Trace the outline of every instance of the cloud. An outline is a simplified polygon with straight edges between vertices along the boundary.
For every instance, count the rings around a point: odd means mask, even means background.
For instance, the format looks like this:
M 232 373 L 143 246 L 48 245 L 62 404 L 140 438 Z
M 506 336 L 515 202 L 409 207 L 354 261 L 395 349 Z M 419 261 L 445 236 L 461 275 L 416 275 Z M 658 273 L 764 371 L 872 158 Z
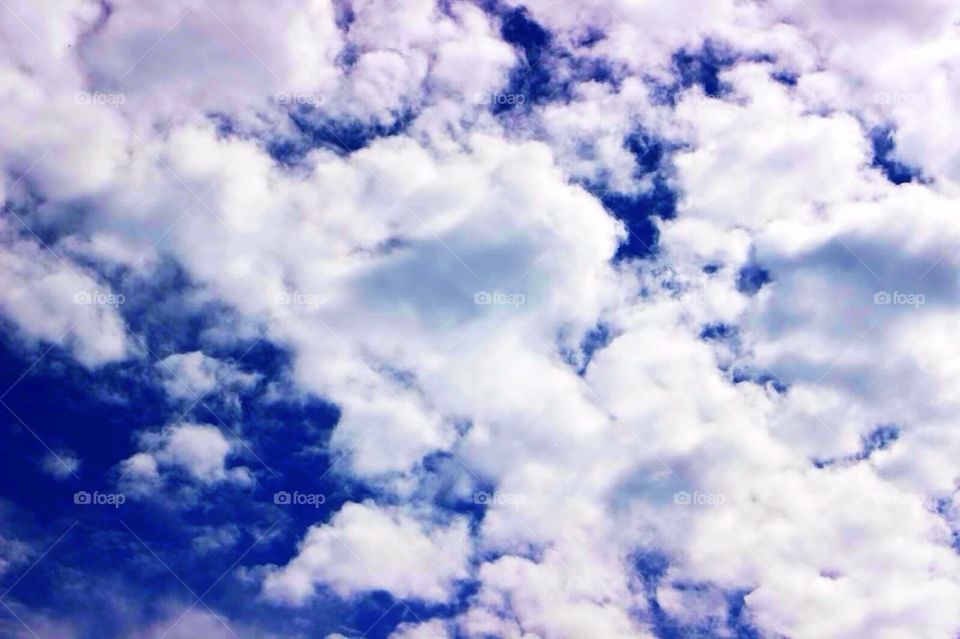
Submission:
M 219 552 L 233 548 L 240 539 L 241 531 L 236 525 L 229 524 L 222 526 L 206 526 L 200 529 L 197 534 L 193 539 L 192 546 L 197 553 L 202 555 L 210 553 Z
M 218 614 L 209 610 L 189 608 L 189 603 L 182 607 L 186 608 L 183 612 L 171 605 L 166 605 L 172 611 L 170 615 L 153 623 L 132 630 L 129 636 L 135 639 L 160 639 L 165 636 L 174 639 L 187 639 L 200 636 L 216 639 L 238 638 L 245 639 L 256 637 L 267 639 L 274 639 L 279 636 L 271 633 L 262 633 L 257 629 Z
M 55 452 L 50 450 L 44 457 L 41 463 L 42 470 L 53 477 L 58 480 L 63 480 L 76 474 L 80 467 L 81 462 L 75 455 L 67 451 L 60 450 Z
M 415 513 L 403 508 L 379 506 L 371 502 L 349 502 L 342 507 L 328 524 L 311 527 L 300 545 L 298 554 L 290 563 L 269 573 L 264 582 L 264 594 L 271 599 L 292 604 L 303 604 L 315 591 L 316 586 L 323 585 L 341 597 L 352 597 L 364 592 L 383 590 L 400 599 L 411 599 L 440 603 L 450 601 L 455 592 L 456 581 L 466 579 L 470 548 L 466 519 L 454 518 L 449 524 L 434 524 L 418 521 Z
M 400 639 L 446 639 L 450 634 L 445 624 L 439 620 L 431 620 L 423 622 L 408 622 L 400 624 L 392 635 L 391 633 L 391 638 Z
M 25 563 L 29 558 L 35 554 L 34 550 L 27 544 L 17 539 L 7 537 L 0 535 L 0 575 L 6 574 L 11 568 Z
M 140 437 L 146 450 L 135 454 L 121 463 L 122 475 L 137 486 L 146 489 L 162 480 L 167 472 L 176 470 L 184 473 L 191 479 L 202 485 L 210 485 L 225 482 L 247 485 L 253 483 L 253 476 L 245 466 L 227 466 L 227 459 L 236 452 L 236 444 L 227 439 L 217 427 L 184 422 L 169 426 L 158 433 L 145 433 Z
M 232 397 L 236 398 L 235 393 L 249 390 L 256 385 L 262 376 L 256 373 L 249 373 L 237 370 L 236 365 L 232 365 L 207 355 L 200 351 L 178 353 L 168 356 L 156 363 L 155 367 L 162 377 L 163 386 L 168 396 L 176 400 L 199 401 L 215 390 L 225 394 L 234 393 Z
M 92 273 L 63 260 L 31 239 L 17 237 L 18 221 L 11 217 L 5 217 L 0 220 L 0 262 L 3 266 L 2 292 L 0 296 L 0 314 L 14 325 L 19 333 L 28 340 L 48 342 L 66 347 L 83 366 L 92 368 L 125 359 L 135 353 L 137 349 L 128 332 L 119 310 L 125 300 L 122 294 L 113 292 L 109 286 L 101 283 Z
M 654 636 L 665 623 L 693 635 L 711 624 L 794 637 L 952 636 L 960 626 L 957 485 L 957 357 L 956 214 L 960 160 L 954 145 L 958 113 L 956 7 L 948 2 L 695 2 L 508 3 L 485 10 L 468 3 L 286 1 L 240 7 L 213 0 L 206 3 L 62 3 L 0 14 L 4 117 L 0 311 L 24 342 L 60 343 L 88 370 L 135 358 L 133 331 L 152 325 L 121 313 L 127 271 L 149 280 L 156 264 L 171 264 L 192 293 L 238 318 L 215 329 L 218 347 L 256 335 L 287 354 L 292 392 L 336 404 L 341 418 L 320 446 L 333 462 L 315 474 L 372 498 L 347 501 L 325 522 L 296 520 L 299 547 L 287 564 L 261 569 L 267 602 L 309 609 L 327 590 L 347 606 L 381 590 L 397 599 L 452 606 L 450 616 L 399 626 L 397 636 Z M 180 420 L 144 434 L 119 468 L 131 490 L 158 492 L 183 480 L 196 490 L 252 486 L 253 472 L 237 463 L 239 443 L 214 426 Z M 214 391 L 233 404 L 270 375 L 252 363 L 214 358 L 192 342 L 153 366 L 169 399 L 186 402 Z M 226 521 L 193 535 L 195 552 L 230 547 L 244 522 Z M 640 220 L 657 230 L 643 260 L 616 259 Z M 498 111 L 488 97 L 513 89 L 540 97 L 518 109 Z M 657 188 L 668 191 L 677 215 L 655 215 L 646 199 Z M 895 426 L 897 441 L 865 453 L 871 432 Z M 547 55 L 531 61 L 520 40 L 541 33 Z M 186 627 L 217 636 L 217 619 L 191 614 Z M 894 160 L 916 167 L 894 185 L 881 165 Z M 50 46 L 40 51 L 14 22 L 17 16 Z M 871 140 L 887 130 L 892 146 L 881 161 Z M 630 145 L 640 138 L 663 154 L 654 160 Z M 599 326 L 610 339 L 586 355 Z M 591 60 L 609 72 L 577 75 Z M 608 210 L 612 193 L 629 204 Z

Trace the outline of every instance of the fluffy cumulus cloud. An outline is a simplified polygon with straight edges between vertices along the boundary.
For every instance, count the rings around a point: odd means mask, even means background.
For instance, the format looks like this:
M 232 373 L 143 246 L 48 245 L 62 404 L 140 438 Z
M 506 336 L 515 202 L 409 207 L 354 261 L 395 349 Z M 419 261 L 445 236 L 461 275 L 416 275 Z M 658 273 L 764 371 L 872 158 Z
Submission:
M 373 635 L 401 637 L 644 637 L 949 638 L 960 632 L 958 357 L 954 338 L 960 325 L 960 152 L 949 142 L 960 134 L 960 9 L 947 1 L 483 2 L 285 0 L 267 2 L 10 2 L 0 13 L 0 194 L 0 315 L 16 347 L 41 357 L 55 347 L 78 363 L 87 384 L 120 369 L 128 402 L 142 385 L 175 412 L 125 434 L 133 446 L 116 459 L 82 455 L 117 488 L 143 498 L 253 492 L 268 475 L 324 506 L 306 514 L 294 500 L 275 523 L 232 502 L 183 535 L 195 555 L 214 555 L 277 530 L 273 555 L 247 559 L 231 605 L 256 607 L 237 627 L 248 636 L 355 636 L 330 619 L 387 597 L 410 614 L 366 619 Z M 128 636 L 227 636 L 227 623 L 206 607 L 197 607 L 165 634 L 165 618 L 146 621 Z M 336 408 L 335 425 L 321 431 L 284 411 L 281 403 L 313 401 Z M 50 452 L 42 470 L 61 482 L 77 475 L 79 455 Z M 316 466 L 285 476 L 272 469 L 306 457 Z M 312 620 L 278 630 L 277 614 L 302 614 Z M 8 540 L 8 568 L 22 547 Z
M 144 452 L 138 452 L 121 463 L 122 477 L 136 484 L 161 482 L 168 473 L 179 472 L 202 484 L 214 484 L 227 481 L 248 484 L 254 479 L 245 466 L 227 466 L 228 457 L 236 453 L 239 445 L 226 437 L 217 427 L 205 424 L 177 423 L 157 432 L 141 433 L 140 439 Z
M 256 385 L 260 377 L 257 373 L 248 373 L 236 370 L 236 366 L 224 362 L 198 351 L 170 355 L 157 363 L 156 367 L 163 379 L 163 387 L 169 396 L 177 400 L 198 401 L 215 391 L 222 393 L 232 393 L 236 398 L 236 391 L 242 391 Z
M 0 221 L 0 234 L 6 238 L 0 253 L 0 261 L 3 265 L 3 291 L 0 303 L 4 317 L 15 326 L 24 341 L 60 344 L 69 349 L 80 363 L 91 368 L 126 358 L 136 348 L 118 311 L 124 300 L 123 295 L 113 292 L 108 285 L 101 284 L 94 274 L 78 265 L 67 262 L 41 240 L 32 236 L 28 227 L 13 210 Z
M 328 524 L 311 528 L 302 542 L 296 559 L 282 569 L 269 573 L 264 584 L 266 596 L 279 600 L 302 604 L 311 594 L 319 583 L 341 596 L 349 597 L 365 591 L 385 590 L 405 599 L 445 602 L 453 597 L 455 581 L 466 578 L 470 542 L 465 518 L 456 518 L 448 524 L 424 523 L 402 509 L 352 502 L 344 505 Z

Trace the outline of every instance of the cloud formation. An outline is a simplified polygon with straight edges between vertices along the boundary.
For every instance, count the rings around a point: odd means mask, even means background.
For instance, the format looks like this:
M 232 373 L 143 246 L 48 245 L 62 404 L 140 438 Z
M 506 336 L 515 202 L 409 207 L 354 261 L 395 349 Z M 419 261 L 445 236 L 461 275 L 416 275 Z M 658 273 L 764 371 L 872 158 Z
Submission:
M 283 552 L 247 566 L 244 599 L 279 610 L 325 610 L 387 595 L 425 618 L 391 620 L 393 636 L 612 637 L 702 636 L 951 637 L 960 629 L 957 482 L 957 354 L 951 344 L 958 325 L 958 152 L 958 10 L 945 0 L 857 2 L 468 2 L 170 2 L 159 5 L 64 0 L 0 11 L 1 138 L 0 312 L 16 344 L 38 354 L 57 346 L 94 375 L 144 364 L 152 373 L 124 377 L 188 408 L 133 437 L 134 447 L 104 463 L 117 487 L 146 498 L 172 490 L 255 489 L 260 478 L 237 458 L 255 454 L 275 480 L 335 483 L 327 509 L 281 511 Z M 236 547 L 250 510 L 232 503 L 192 536 L 197 554 Z M 324 433 L 281 412 L 278 397 L 335 406 L 337 423 Z M 277 474 L 259 458 L 295 459 L 306 449 L 324 456 L 312 473 Z M 177 631 L 220 633 L 223 625 L 205 613 L 188 615 Z M 256 347 L 262 342 L 283 353 L 282 363 L 269 362 Z M 173 300 L 182 314 L 159 311 L 157 299 Z M 344 632 L 318 622 L 306 634 Z M 237 432 L 216 414 L 227 406 Z M 255 419 L 274 410 L 279 425 Z M 47 459 L 45 472 L 69 480 Z

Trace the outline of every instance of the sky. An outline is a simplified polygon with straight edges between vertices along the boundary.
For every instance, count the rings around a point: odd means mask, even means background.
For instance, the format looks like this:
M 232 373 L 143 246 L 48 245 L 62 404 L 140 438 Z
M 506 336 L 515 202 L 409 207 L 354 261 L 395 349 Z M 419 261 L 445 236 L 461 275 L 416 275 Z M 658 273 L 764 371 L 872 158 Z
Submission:
M 960 6 L 948 0 L 197 0 L 0 0 L 0 637 L 15 639 L 350 639 L 613 639 L 628 638 L 955 639 L 960 636 L 960 345 L 960 117 Z

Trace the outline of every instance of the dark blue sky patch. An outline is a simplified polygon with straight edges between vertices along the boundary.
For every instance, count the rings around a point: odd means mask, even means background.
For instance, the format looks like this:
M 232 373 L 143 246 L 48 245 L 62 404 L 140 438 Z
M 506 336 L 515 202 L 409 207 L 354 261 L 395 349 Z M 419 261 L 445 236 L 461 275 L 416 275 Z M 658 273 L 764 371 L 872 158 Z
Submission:
M 105 279 L 115 291 L 124 295 L 124 303 L 117 308 L 134 335 L 147 335 L 146 344 L 157 357 L 162 358 L 169 354 L 200 349 L 202 331 L 220 322 L 233 311 L 219 304 L 213 304 L 206 308 L 190 309 L 190 305 L 185 303 L 183 297 L 191 292 L 193 284 L 181 267 L 171 260 L 167 259 L 151 272 L 149 279 L 142 279 L 135 274 L 124 271 L 108 273 Z
M 582 337 L 580 346 L 582 354 L 582 366 L 578 372 L 583 375 L 592 360 L 593 354 L 609 345 L 613 337 L 608 326 L 599 323 Z
M 30 370 L 40 352 L 27 350 L 5 338 L 0 344 L 0 392 L 6 392 L 3 400 L 37 437 L 0 405 L 0 425 L 6 446 L 0 447 L 0 496 L 14 511 L 31 513 L 17 521 L 32 522 L 33 531 L 22 525 L 22 540 L 45 547 L 54 541 L 38 531 L 66 531 L 73 522 L 79 522 L 60 546 L 18 585 L 12 600 L 40 609 L 49 606 L 54 617 L 69 617 L 89 627 L 83 637 L 122 636 L 167 614 L 158 602 L 179 598 L 192 603 L 190 594 L 125 527 L 130 526 L 194 591 L 203 592 L 266 530 L 272 533 L 244 558 L 242 566 L 286 563 L 296 552 L 296 545 L 308 526 L 325 521 L 347 500 L 360 501 L 375 494 L 328 471 L 336 458 L 326 449 L 330 431 L 339 418 L 339 409 L 316 398 L 264 401 L 262 385 L 250 397 L 243 396 L 243 419 L 234 424 L 230 416 L 222 415 L 245 439 L 255 454 L 242 450 L 227 465 L 245 464 L 258 479 L 254 487 L 223 483 L 203 487 L 174 472 L 164 472 L 168 487 L 154 499 L 127 495 L 121 506 L 75 504 L 74 493 L 117 495 L 118 464 L 142 448 L 134 434 L 145 430 L 156 431 L 179 415 L 154 379 L 152 357 L 87 371 L 57 348 Z M 334 621 L 347 615 L 353 603 L 324 600 L 301 611 L 278 616 L 274 607 L 256 601 L 258 585 L 228 577 L 205 600 L 210 606 L 234 619 L 266 624 L 276 632 L 292 634 L 298 624 L 335 630 Z M 261 372 L 271 381 L 285 383 L 289 355 L 264 342 L 245 354 L 244 366 Z M 44 444 L 80 458 L 79 476 L 56 479 L 40 468 L 47 451 Z M 276 504 L 275 496 L 278 491 L 324 496 L 320 504 Z M 196 540 L 207 535 L 216 540 L 219 529 L 225 530 L 228 543 L 207 545 L 201 555 Z M 248 343 L 214 353 L 227 359 L 238 359 Z M 190 416 L 217 426 L 220 422 L 201 409 Z M 343 610 L 324 627 L 324 616 L 336 606 Z M 186 341 L 174 340 L 178 346 L 194 345 L 199 328 Z
M 739 292 L 750 296 L 754 295 L 765 285 L 772 281 L 769 271 L 756 264 L 749 264 L 740 270 L 737 277 L 736 287 Z
M 620 244 L 613 260 L 618 261 L 633 257 L 638 258 L 648 258 L 655 255 L 660 232 L 650 217 L 657 198 L 642 195 L 635 196 L 613 193 L 601 195 L 601 201 L 606 209 L 625 223 L 628 233 L 626 241 Z
M 595 353 L 603 349 L 610 344 L 614 337 L 609 326 L 600 322 L 580 336 L 579 343 L 575 349 L 566 346 L 573 341 L 570 335 L 563 331 L 558 334 L 557 339 L 559 346 L 559 352 L 564 361 L 572 367 L 581 376 L 585 373 Z
M 722 594 L 726 602 L 726 609 L 724 613 L 708 616 L 695 624 L 685 624 L 669 615 L 661 606 L 655 596 L 648 597 L 648 619 L 656 636 L 661 639 L 726 639 L 732 637 L 739 639 L 760 639 L 760 633 L 750 621 L 744 598 L 750 591 L 738 591 L 722 592 L 710 584 L 683 584 L 673 583 L 672 586 L 678 590 Z
M 885 450 L 899 439 L 900 431 L 895 425 L 887 424 L 879 426 L 863 437 L 863 454 L 864 458 L 868 458 L 872 453 L 878 450 Z
M 494 114 L 500 114 L 515 110 L 528 111 L 533 106 L 545 103 L 558 98 L 569 100 L 568 87 L 556 82 L 549 68 L 550 60 L 539 58 L 531 62 L 525 62 L 513 68 L 510 73 L 508 83 L 501 93 L 506 98 L 492 100 L 491 109 Z
M 672 56 L 672 65 L 682 88 L 686 89 L 695 86 L 700 86 L 706 95 L 712 97 L 720 97 L 730 89 L 721 82 L 719 76 L 722 71 L 733 66 L 739 57 L 730 50 L 711 40 L 707 40 L 699 51 L 680 50 Z
M 651 97 L 655 104 L 669 104 L 676 105 L 682 92 L 695 86 L 699 86 L 708 97 L 721 98 L 730 92 L 730 88 L 720 80 L 721 72 L 732 67 L 742 56 L 729 47 L 713 40 L 707 40 L 699 50 L 682 49 L 674 53 L 671 60 L 671 69 L 675 78 L 669 83 L 651 80 Z
M 498 95 L 505 97 L 491 100 L 491 110 L 495 115 L 505 114 L 515 111 L 528 114 L 532 107 L 552 102 L 569 102 L 574 98 L 576 87 L 579 83 L 592 82 L 608 83 L 618 88 L 621 76 L 620 70 L 608 61 L 601 58 L 576 56 L 563 49 L 555 48 L 544 54 L 543 57 L 531 64 L 520 64 L 510 72 L 508 84 Z
M 356 17 L 350 0 L 333 0 L 333 5 L 335 16 L 335 22 L 339 29 L 343 31 L 348 31 L 350 27 L 354 22 Z
M 236 136 L 239 132 L 237 123 L 227 114 L 220 112 L 211 112 L 206 116 L 215 126 L 216 133 L 218 138 L 224 139 Z
M 415 624 L 433 619 L 449 619 L 464 611 L 468 600 L 477 590 L 477 583 L 470 581 L 461 584 L 452 604 L 428 604 L 416 601 L 398 601 L 385 592 L 377 592 L 358 598 L 349 614 L 345 616 L 338 632 L 348 637 L 388 638 L 401 623 Z
M 622 73 L 621 69 L 606 59 L 597 57 L 571 57 L 568 76 L 572 83 L 595 82 L 611 84 L 614 88 L 619 89 Z M 572 95 L 572 88 L 568 93 Z
M 56 204 L 56 210 L 52 210 L 47 198 L 39 191 L 29 174 L 16 171 L 8 171 L 9 181 L 18 183 L 7 193 L 0 216 L 9 227 L 11 234 L 16 233 L 24 240 L 36 244 L 45 250 L 52 249 L 59 253 L 55 247 L 59 240 L 68 236 L 80 227 L 90 212 L 89 204 L 79 201 L 68 205 Z M 50 257 L 56 259 L 51 252 Z
M 874 452 L 888 449 L 899 439 L 900 431 L 895 425 L 885 424 L 876 427 L 861 438 L 861 451 L 838 458 L 814 459 L 813 463 L 816 468 L 821 469 L 839 466 L 848 466 L 869 459 Z
M 29 369 L 36 359 L 10 349 L 9 343 L 4 341 L 0 347 L 0 385 L 6 394 L 2 400 L 18 417 L 0 406 L 0 428 L 4 430 L 6 445 L 0 451 L 6 472 L 0 476 L 0 494 L 26 507 L 39 516 L 44 513 L 54 515 L 61 511 L 65 499 L 81 488 L 107 490 L 110 486 L 106 476 L 115 464 L 134 452 L 130 434 L 137 429 L 155 427 L 166 422 L 167 411 L 161 390 L 142 384 L 143 372 L 135 367 L 115 365 L 96 372 L 87 371 L 57 349 L 52 350 L 17 383 L 18 378 Z M 68 449 L 81 459 L 79 480 L 69 476 L 61 483 L 40 471 L 40 462 L 48 452 L 43 443 L 55 450 Z
M 295 109 L 288 114 L 298 136 L 274 139 L 267 142 L 266 147 L 272 158 L 281 165 L 290 166 L 298 164 L 312 150 L 319 148 L 327 149 L 341 155 L 348 155 L 367 146 L 376 139 L 401 135 L 407 130 L 415 118 L 413 111 L 395 114 L 394 120 L 388 123 L 372 122 L 364 122 L 354 119 L 336 119 L 325 116 L 315 110 Z
M 525 7 L 521 6 L 513 9 L 508 9 L 502 12 L 500 34 L 504 41 L 523 50 L 527 64 L 533 64 L 542 57 L 552 42 L 552 36 L 547 30 L 534 20 Z
M 627 136 L 624 142 L 624 147 L 634 156 L 635 164 L 634 176 L 641 177 L 654 172 L 666 169 L 664 165 L 667 149 L 665 142 L 649 134 L 641 129 L 634 132 Z
M 715 323 L 704 326 L 700 334 L 700 338 L 705 340 L 722 341 L 734 339 L 738 336 L 739 332 L 736 326 L 723 323 Z
M 639 129 L 624 140 L 624 148 L 634 156 L 635 162 L 634 175 L 638 180 L 650 176 L 651 187 L 639 193 L 624 193 L 607 190 L 606 184 L 583 184 L 585 188 L 599 198 L 607 210 L 627 226 L 628 236 L 618 249 L 614 261 L 635 258 L 648 258 L 656 255 L 659 233 L 653 218 L 672 219 L 676 216 L 679 195 L 671 187 L 668 180 L 672 169 L 669 165 L 669 148 L 665 142 L 650 135 Z
M 604 40 L 606 38 L 606 34 L 598 28 L 592 26 L 588 26 L 585 34 L 577 40 L 577 45 L 583 47 L 589 48 Z
M 639 552 L 631 559 L 632 564 L 637 575 L 641 579 L 648 594 L 655 594 L 656 588 L 660 581 L 666 573 L 669 566 L 669 559 L 666 555 L 659 551 L 654 549 L 647 549 Z
M 889 126 L 880 126 L 871 130 L 870 135 L 872 154 L 871 166 L 882 171 L 886 178 L 891 182 L 897 185 L 914 181 L 924 182 L 924 178 L 920 169 L 901 162 L 895 158 L 896 153 L 895 130 Z
M 613 193 L 608 193 L 601 196 L 601 202 L 613 215 L 625 223 L 629 234 L 626 241 L 620 245 L 614 259 L 616 261 L 632 258 L 648 258 L 656 254 L 659 237 L 659 232 L 652 218 L 670 219 L 675 216 L 677 197 L 676 193 L 670 189 L 663 178 L 656 176 L 653 181 L 652 189 L 636 195 Z
M 80 625 L 82 638 L 131 636 L 135 626 L 159 620 L 163 614 L 158 604 L 160 600 L 189 594 L 168 571 L 165 576 L 159 573 L 166 570 L 151 556 L 152 566 L 142 554 L 149 554 L 119 522 L 89 521 L 95 515 L 66 516 L 50 526 L 43 536 L 36 537 L 39 547 L 37 556 L 47 548 L 53 547 L 49 554 L 26 574 L 26 566 L 12 572 L 11 582 L 21 573 L 26 577 L 16 585 L 7 601 L 26 605 L 55 619 L 67 619 Z M 119 566 L 136 571 L 137 578 L 133 579 L 117 570 Z M 60 543 L 52 545 L 65 533 Z M 13 584 L 5 582 L 4 590 Z M 1 617 L 9 617 L 5 610 Z
M 501 23 L 500 32 L 502 39 L 520 51 L 523 60 L 510 73 L 508 84 L 503 93 L 509 96 L 524 96 L 522 101 L 513 100 L 501 103 L 494 100 L 492 107 L 493 113 L 500 113 L 511 110 L 517 106 L 523 105 L 527 108 L 550 98 L 558 88 L 552 85 L 552 78 L 549 68 L 550 62 L 547 58 L 553 39 L 550 33 L 533 19 L 525 7 L 508 8 L 492 2 L 487 9 L 499 16 Z
M 728 628 L 734 632 L 734 636 L 738 639 L 760 639 L 762 636 L 759 631 L 750 618 L 746 604 L 745 597 L 751 592 L 748 590 L 740 590 L 727 593 L 728 612 L 727 621 Z
M 777 82 L 786 86 L 793 87 L 798 84 L 799 77 L 797 74 L 787 70 L 777 70 L 771 73 L 771 77 Z
M 754 383 L 761 386 L 769 386 L 779 394 L 784 394 L 789 390 L 789 386 L 769 372 L 759 372 L 744 368 L 738 368 L 730 371 L 730 379 L 734 384 L 745 383 Z
M 335 62 L 341 69 L 348 70 L 352 68 L 359 59 L 361 53 L 358 47 L 350 43 L 346 43 L 336 57 Z
M 62 521 L 50 526 L 51 533 L 40 549 L 49 547 L 61 533 L 70 530 L 61 542 L 15 587 L 11 599 L 47 613 L 54 619 L 65 619 L 80 625 L 82 639 L 133 636 L 138 628 L 164 620 L 169 623 L 195 601 L 190 590 L 198 594 L 206 593 L 203 602 L 217 613 L 228 617 L 231 625 L 245 623 L 260 626 L 280 636 L 294 636 L 297 629 L 310 628 L 332 631 L 352 612 L 353 605 L 321 596 L 303 609 L 278 608 L 259 600 L 257 583 L 237 579 L 230 566 L 249 549 L 242 563 L 259 563 L 269 558 L 260 551 L 271 546 L 269 539 L 253 544 L 266 529 L 245 534 L 230 552 L 216 555 L 189 553 L 189 531 L 178 537 L 152 529 L 135 506 L 125 504 L 113 514 L 92 506 L 76 507 L 76 512 L 67 512 Z M 196 605 L 199 610 L 206 613 L 205 605 Z
M 535 20 L 525 7 L 510 8 L 499 2 L 481 3 L 486 11 L 500 20 L 502 38 L 517 50 L 521 60 L 510 72 L 508 83 L 500 93 L 505 99 L 491 100 L 491 111 L 498 115 L 514 112 L 528 113 L 533 106 L 556 101 L 569 101 L 573 98 L 576 84 L 591 81 L 608 83 L 618 86 L 622 72 L 608 61 L 600 57 L 576 55 L 566 48 L 556 43 L 552 34 Z M 602 34 L 593 30 L 585 35 L 584 46 L 588 47 L 598 42 Z

